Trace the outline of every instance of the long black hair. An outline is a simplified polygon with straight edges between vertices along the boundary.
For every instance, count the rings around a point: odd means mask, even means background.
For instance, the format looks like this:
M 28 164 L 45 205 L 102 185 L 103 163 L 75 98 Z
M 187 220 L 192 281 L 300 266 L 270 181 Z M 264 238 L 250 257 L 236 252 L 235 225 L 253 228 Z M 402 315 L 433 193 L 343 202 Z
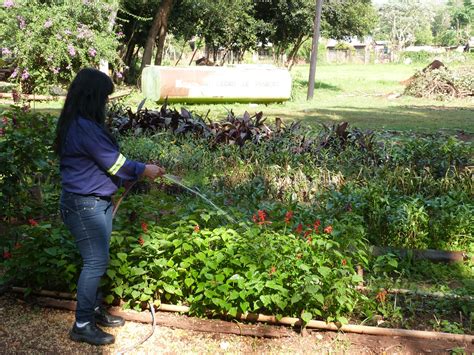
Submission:
M 106 116 L 105 109 L 108 95 L 112 93 L 114 89 L 113 83 L 109 76 L 98 70 L 90 68 L 80 70 L 70 85 L 63 108 L 57 123 L 55 140 L 53 146 L 54 150 L 58 155 L 62 155 L 62 149 L 64 145 L 71 122 L 80 116 L 87 119 L 94 121 L 103 126 L 106 131 L 114 142 L 116 142 L 105 127 L 105 120 Z

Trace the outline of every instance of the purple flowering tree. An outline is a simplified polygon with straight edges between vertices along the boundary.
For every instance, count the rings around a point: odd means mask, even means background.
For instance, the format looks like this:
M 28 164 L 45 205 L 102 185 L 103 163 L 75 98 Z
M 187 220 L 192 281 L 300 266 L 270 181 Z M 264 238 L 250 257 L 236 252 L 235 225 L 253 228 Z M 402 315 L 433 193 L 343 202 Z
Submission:
M 121 29 L 111 25 L 110 15 L 113 7 L 105 2 L 97 1 L 82 1 L 71 3 L 45 5 L 36 0 L 0 0 L 0 38 L 2 58 L 13 64 L 14 70 L 9 81 L 19 83 L 23 92 L 47 92 L 52 85 L 67 85 L 80 68 L 88 66 L 99 68 L 100 60 L 105 60 L 110 63 L 115 72 L 121 72 L 122 64 L 117 52 L 119 44 L 117 32 Z

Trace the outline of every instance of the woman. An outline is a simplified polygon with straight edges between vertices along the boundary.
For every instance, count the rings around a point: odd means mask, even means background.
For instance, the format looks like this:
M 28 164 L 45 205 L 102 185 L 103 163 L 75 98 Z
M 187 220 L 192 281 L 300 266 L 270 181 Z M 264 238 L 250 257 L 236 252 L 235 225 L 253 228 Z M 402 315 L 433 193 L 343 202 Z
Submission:
M 71 84 L 56 128 L 55 151 L 59 155 L 62 184 L 60 207 L 62 219 L 74 237 L 83 261 L 83 265 L 77 287 L 77 298 L 76 321 L 70 333 L 70 338 L 75 341 L 84 342 L 96 345 L 110 344 L 114 342 L 114 336 L 101 330 L 96 324 L 113 327 L 122 326 L 124 322 L 123 318 L 110 315 L 102 305 L 99 287 L 101 276 L 106 272 L 109 258 L 109 246 L 112 227 L 112 204 L 111 197 L 116 191 L 121 180 L 137 180 L 141 175 L 154 179 L 164 174 L 164 169 L 156 165 L 148 165 L 127 159 L 121 154 L 114 138 L 105 126 L 105 108 L 108 97 L 113 91 L 114 87 L 110 78 L 98 70 L 87 68 L 80 71 Z

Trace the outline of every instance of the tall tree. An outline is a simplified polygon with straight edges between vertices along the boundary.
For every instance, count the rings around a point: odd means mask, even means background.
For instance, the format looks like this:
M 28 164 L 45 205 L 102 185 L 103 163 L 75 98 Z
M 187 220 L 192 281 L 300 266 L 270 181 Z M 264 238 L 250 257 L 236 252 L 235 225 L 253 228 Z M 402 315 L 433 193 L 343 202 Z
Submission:
M 157 50 L 159 52 L 163 50 L 164 40 L 166 36 L 168 25 L 168 18 L 171 12 L 175 0 L 162 0 L 162 1 L 155 14 L 150 30 L 149 30 L 144 50 L 143 59 L 142 57 L 141 71 L 147 65 L 151 64 L 151 60 L 154 46 L 158 35 L 159 35 Z M 159 63 L 161 63 L 161 54 L 159 58 Z
M 385 36 L 400 48 L 416 43 L 416 33 L 427 27 L 431 27 L 435 14 L 433 8 L 427 4 L 419 0 L 395 0 L 385 4 L 379 9 L 379 27 L 374 34 Z
M 278 0 L 270 3 L 262 1 L 256 2 L 255 8 L 257 18 L 263 20 L 265 25 L 259 27 L 258 36 L 262 43 L 270 42 L 275 46 L 277 57 L 289 50 L 290 55 L 286 64 L 291 67 L 293 61 L 292 59 L 297 53 L 299 48 L 312 34 L 315 5 L 315 0 Z M 369 33 L 376 23 L 376 16 L 370 0 L 325 0 L 322 9 L 321 32 L 324 36 L 339 39 L 355 36 L 361 37 Z

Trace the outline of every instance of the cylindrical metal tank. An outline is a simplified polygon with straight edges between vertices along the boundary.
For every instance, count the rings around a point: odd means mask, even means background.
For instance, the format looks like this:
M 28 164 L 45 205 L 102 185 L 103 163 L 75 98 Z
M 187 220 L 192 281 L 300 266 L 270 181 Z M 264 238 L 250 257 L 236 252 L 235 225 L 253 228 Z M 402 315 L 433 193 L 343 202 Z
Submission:
M 210 103 L 219 102 L 281 102 L 289 99 L 291 94 L 291 77 L 288 71 L 271 66 L 247 65 L 239 65 L 234 67 L 182 67 L 148 66 L 143 69 L 141 81 L 141 86 L 144 96 L 149 99 L 162 102 L 167 98 L 169 102 L 187 102 L 191 103 L 204 102 Z

